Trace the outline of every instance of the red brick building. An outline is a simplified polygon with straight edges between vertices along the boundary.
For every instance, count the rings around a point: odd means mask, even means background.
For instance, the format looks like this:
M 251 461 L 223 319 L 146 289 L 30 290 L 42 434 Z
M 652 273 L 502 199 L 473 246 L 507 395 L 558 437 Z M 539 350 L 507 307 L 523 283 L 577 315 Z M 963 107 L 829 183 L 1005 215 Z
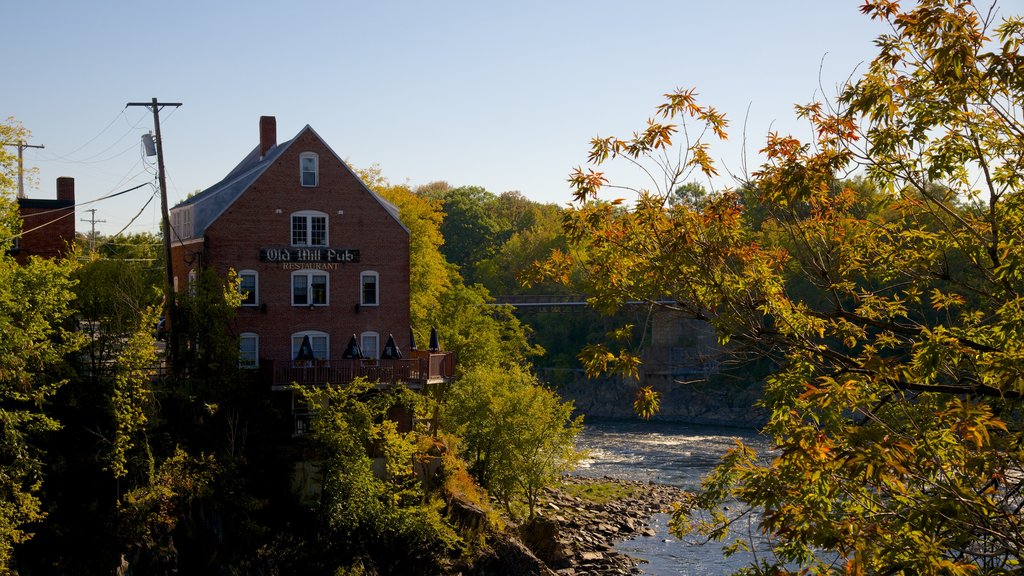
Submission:
M 260 117 L 260 142 L 221 182 L 171 208 L 173 273 L 176 291 L 184 290 L 199 268 L 208 267 L 223 275 L 232 269 L 240 276 L 243 301 L 234 324 L 240 340 L 240 362 L 243 367 L 260 368 L 275 388 L 300 383 L 342 382 L 356 376 L 415 385 L 451 374 L 449 355 L 410 351 L 409 273 L 410 269 L 409 232 L 399 219 L 397 208 L 372 192 L 308 124 L 291 140 L 277 143 L 275 117 Z M 383 349 L 391 334 L 404 358 L 388 358 Z M 353 358 L 348 344 L 354 335 L 363 359 Z
M 50 259 L 63 257 L 72 249 L 75 236 L 75 187 L 74 178 L 60 176 L 57 180 L 57 199 L 40 199 L 18 198 L 17 203 L 20 216 L 22 220 L 22 236 L 18 239 L 12 252 L 18 262 L 24 265 L 32 255 Z

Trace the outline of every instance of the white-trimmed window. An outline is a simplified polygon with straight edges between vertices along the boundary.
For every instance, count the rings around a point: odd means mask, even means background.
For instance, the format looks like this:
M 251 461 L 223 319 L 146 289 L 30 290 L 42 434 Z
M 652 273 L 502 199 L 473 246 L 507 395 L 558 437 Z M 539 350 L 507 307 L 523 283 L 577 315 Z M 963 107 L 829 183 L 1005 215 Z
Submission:
M 329 334 L 319 331 L 304 331 L 292 334 L 291 356 L 293 360 L 303 360 L 299 358 L 304 341 L 308 336 L 313 356 L 315 360 L 328 360 L 329 340 Z
M 379 358 L 380 350 L 380 338 L 378 333 L 373 331 L 362 332 L 360 336 L 360 346 L 363 357 L 369 359 L 375 359 Z
M 379 274 L 374 271 L 365 271 L 360 274 L 360 306 L 379 306 Z
M 292 272 L 292 306 L 328 306 L 328 275 L 325 271 L 313 270 L 300 270 Z
M 190 239 L 193 235 L 193 206 L 189 205 L 176 209 L 173 213 L 172 218 L 173 234 L 179 239 Z
M 243 270 L 238 272 L 239 286 L 239 290 L 241 297 L 241 306 L 258 306 L 259 301 L 258 294 L 258 272 L 251 270 Z
M 258 368 L 259 358 L 258 349 L 259 351 L 259 338 L 257 334 L 253 333 L 242 333 L 239 338 L 239 367 L 245 369 L 253 369 Z
M 328 246 L 328 217 L 326 213 L 315 211 L 299 211 L 291 214 L 291 245 L 296 246 Z
M 300 169 L 300 182 L 303 187 L 314 187 L 318 186 L 318 155 L 313 152 L 304 152 L 299 155 Z

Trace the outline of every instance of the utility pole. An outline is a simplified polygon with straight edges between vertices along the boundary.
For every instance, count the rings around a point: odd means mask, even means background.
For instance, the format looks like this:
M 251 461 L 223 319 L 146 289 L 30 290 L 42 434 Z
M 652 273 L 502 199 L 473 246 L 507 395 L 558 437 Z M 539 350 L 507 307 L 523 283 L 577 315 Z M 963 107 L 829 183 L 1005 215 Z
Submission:
M 90 246 L 90 254 L 95 253 L 95 242 L 96 238 L 95 223 L 105 223 L 105 220 L 96 220 L 95 215 L 96 209 L 90 209 L 86 211 L 91 213 L 91 218 L 89 219 L 82 218 L 81 221 L 91 223 Z
M 18 149 L 18 198 L 25 198 L 23 172 L 23 151 L 27 148 L 33 148 L 42 149 L 46 147 L 43 145 L 31 145 L 21 141 L 15 143 L 7 143 L 6 146 L 16 146 Z
M 159 115 L 160 110 L 165 106 L 180 107 L 182 103 L 161 103 L 154 97 L 149 103 L 141 102 L 129 102 L 126 106 L 141 106 L 149 108 L 153 112 L 158 165 L 158 178 L 161 197 L 162 225 L 166 270 L 164 291 L 166 312 L 165 317 L 169 345 L 167 351 L 168 361 L 172 362 L 176 340 L 172 336 L 172 326 L 174 306 L 173 281 L 173 268 L 171 246 L 170 224 L 167 198 L 166 183 Z

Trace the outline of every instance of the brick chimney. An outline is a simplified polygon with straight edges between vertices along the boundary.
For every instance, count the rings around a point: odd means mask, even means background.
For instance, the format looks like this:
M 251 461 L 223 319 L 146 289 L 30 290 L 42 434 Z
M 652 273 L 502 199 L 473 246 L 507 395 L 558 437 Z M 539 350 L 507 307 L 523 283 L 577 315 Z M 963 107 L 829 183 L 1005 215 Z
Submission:
M 265 157 L 268 152 L 276 145 L 276 118 L 273 116 L 260 116 L 260 158 Z
M 75 200 L 75 182 L 73 177 L 58 177 L 56 181 L 57 200 L 64 201 L 74 204 Z

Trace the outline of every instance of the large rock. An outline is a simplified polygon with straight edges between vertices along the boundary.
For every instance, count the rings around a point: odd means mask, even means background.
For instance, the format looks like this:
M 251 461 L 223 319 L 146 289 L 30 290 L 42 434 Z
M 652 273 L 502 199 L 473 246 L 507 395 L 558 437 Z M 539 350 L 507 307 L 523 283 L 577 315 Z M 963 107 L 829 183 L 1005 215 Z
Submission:
M 519 530 L 520 535 L 525 545 L 540 559 L 550 567 L 555 569 L 566 568 L 572 565 L 572 550 L 567 543 L 563 540 L 559 523 L 553 519 L 537 516 L 532 520 L 522 525 Z

